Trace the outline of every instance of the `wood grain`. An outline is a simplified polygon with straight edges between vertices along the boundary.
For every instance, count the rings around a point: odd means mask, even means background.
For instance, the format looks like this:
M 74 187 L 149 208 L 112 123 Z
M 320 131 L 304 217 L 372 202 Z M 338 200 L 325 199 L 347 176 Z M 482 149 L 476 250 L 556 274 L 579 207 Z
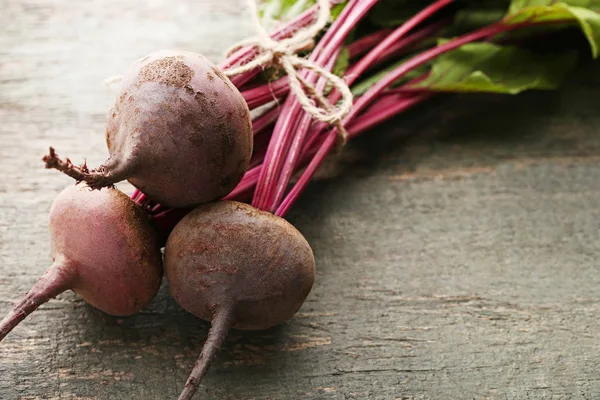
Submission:
M 600 74 L 596 63 L 583 68 L 560 93 L 533 93 L 515 97 L 491 96 L 458 97 L 435 100 L 369 134 L 344 150 L 337 168 L 327 178 L 314 183 L 289 217 L 315 248 L 318 272 L 316 286 L 299 314 L 286 325 L 260 333 L 232 332 L 204 383 L 200 399 L 600 399 L 598 322 L 600 273 L 598 232 L 600 217 Z M 221 50 L 249 32 L 241 0 L 177 2 L 163 0 L 135 1 L 0 0 L 0 153 L 0 313 L 6 313 L 16 299 L 28 289 L 50 264 L 46 214 L 55 195 L 71 181 L 43 168 L 40 159 L 50 144 L 75 160 L 87 157 L 90 166 L 101 162 L 107 154 L 104 143 L 104 114 L 115 96 L 101 81 L 124 70 L 134 59 L 159 48 L 181 48 L 199 51 L 218 61 Z M 129 319 L 108 318 L 69 293 L 47 304 L 13 331 L 0 346 L 0 400 L 59 399 L 63 400 L 168 399 L 177 397 L 206 336 L 208 325 L 179 309 L 164 286 L 148 309 Z

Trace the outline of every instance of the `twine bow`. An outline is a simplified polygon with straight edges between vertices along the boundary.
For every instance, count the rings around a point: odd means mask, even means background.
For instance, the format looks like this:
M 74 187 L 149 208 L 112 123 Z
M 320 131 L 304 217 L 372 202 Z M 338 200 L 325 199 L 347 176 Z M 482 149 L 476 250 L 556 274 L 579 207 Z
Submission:
M 271 38 L 262 25 L 258 16 L 255 0 L 249 0 L 250 12 L 255 26 L 259 33 L 258 37 L 242 41 L 237 44 L 228 51 L 228 55 L 244 46 L 254 46 L 257 50 L 258 54 L 249 62 L 240 66 L 235 66 L 224 71 L 227 76 L 234 76 L 263 66 L 278 65 L 283 69 L 288 77 L 291 90 L 305 111 L 318 121 L 337 126 L 339 132 L 345 143 L 346 133 L 341 124 L 342 118 L 350 111 L 353 100 L 353 96 L 348 86 L 344 80 L 311 61 L 298 56 L 297 52 L 313 47 L 315 36 L 328 24 L 330 17 L 330 0 L 318 0 L 319 10 L 315 23 L 298 31 L 291 37 L 277 41 Z M 326 79 L 327 83 L 341 93 L 341 101 L 338 107 L 333 106 L 315 89 L 313 85 L 300 76 L 299 70 L 306 69 L 312 71 Z M 313 101 L 309 96 L 315 97 Z

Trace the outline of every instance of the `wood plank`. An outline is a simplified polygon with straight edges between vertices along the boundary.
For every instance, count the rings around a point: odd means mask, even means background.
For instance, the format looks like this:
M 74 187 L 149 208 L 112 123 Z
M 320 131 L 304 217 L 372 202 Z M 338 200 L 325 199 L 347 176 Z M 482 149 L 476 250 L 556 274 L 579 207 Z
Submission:
M 199 399 L 592 399 L 600 397 L 598 323 L 599 299 L 600 143 L 600 75 L 597 63 L 584 67 L 561 93 L 533 93 L 511 98 L 500 96 L 454 97 L 433 101 L 348 146 L 327 178 L 314 183 L 289 217 L 314 246 L 319 274 L 313 291 L 298 316 L 283 326 L 259 333 L 232 332 L 206 379 Z M 100 163 L 107 154 L 104 143 L 104 115 L 115 94 L 101 84 L 104 77 L 120 73 L 133 60 L 160 47 L 198 50 L 217 60 L 221 50 L 249 31 L 240 0 L 181 2 L 155 0 L 142 7 L 135 1 L 4 0 L 0 17 L 0 164 L 4 173 L 0 185 L 0 313 L 5 314 L 17 298 L 29 289 L 50 263 L 47 212 L 54 196 L 71 181 L 42 167 L 40 159 L 49 144 L 74 158 L 86 156 L 90 164 Z M 89 307 L 70 292 L 47 304 L 10 334 L 0 346 L 0 399 L 159 399 L 176 398 L 205 339 L 208 325 L 181 310 L 172 300 L 165 285 L 147 310 L 130 318 L 112 319 Z

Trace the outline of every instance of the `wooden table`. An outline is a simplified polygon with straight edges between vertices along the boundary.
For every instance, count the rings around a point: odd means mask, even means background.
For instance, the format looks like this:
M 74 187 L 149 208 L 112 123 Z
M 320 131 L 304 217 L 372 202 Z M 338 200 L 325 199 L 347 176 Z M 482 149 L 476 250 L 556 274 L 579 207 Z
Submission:
M 485 96 L 443 98 L 420 107 L 346 148 L 339 165 L 304 195 L 289 217 L 314 247 L 319 271 L 315 287 L 300 313 L 286 325 L 260 333 L 231 333 L 197 398 L 209 399 L 600 399 L 600 340 L 600 276 L 598 231 L 600 218 L 600 74 L 596 63 L 584 67 L 560 93 L 532 93 L 517 97 Z M 180 48 L 203 52 L 216 61 L 225 47 L 251 31 L 240 0 L 171 1 L 95 0 L 3 0 L 0 24 L 0 312 L 4 314 L 50 264 L 47 213 L 54 196 L 72 181 L 56 172 L 44 170 L 40 158 L 51 144 L 77 161 L 86 156 L 92 166 L 105 159 L 104 116 L 116 93 L 103 85 L 103 78 L 122 72 L 133 60 L 160 48 Z M 0 399 L 103 399 L 176 399 L 206 336 L 208 325 L 178 308 L 164 286 L 148 309 L 128 319 L 107 318 L 69 292 L 47 304 L 13 331 L 0 346 Z

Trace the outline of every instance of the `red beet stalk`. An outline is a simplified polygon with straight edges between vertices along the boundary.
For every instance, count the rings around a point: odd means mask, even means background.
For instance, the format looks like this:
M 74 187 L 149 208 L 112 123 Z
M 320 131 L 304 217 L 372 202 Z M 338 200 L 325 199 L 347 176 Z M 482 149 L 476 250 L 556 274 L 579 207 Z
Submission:
M 290 96 L 286 100 L 282 108 L 280 116 L 276 124 L 270 144 L 268 148 L 252 202 L 253 206 L 263 210 L 274 211 L 277 201 L 284 194 L 275 187 L 282 172 L 283 161 L 293 143 L 294 136 L 302 138 L 308 128 L 308 124 L 304 121 L 300 124 L 299 118 L 303 111 L 301 105 L 294 96 Z M 321 66 L 332 65 L 338 53 L 345 38 L 372 6 L 376 4 L 377 0 L 350 0 L 342 12 L 324 35 L 310 55 L 309 60 Z M 301 77 L 313 85 L 316 79 L 316 74 L 308 71 L 301 71 Z M 320 85 L 326 85 L 322 79 Z
M 399 79 L 414 69 L 445 53 L 455 49 L 465 44 L 495 36 L 499 34 L 532 25 L 533 23 L 525 22 L 520 24 L 510 24 L 498 23 L 457 38 L 419 54 L 393 71 L 372 87 L 356 101 L 350 112 L 342 121 L 345 127 L 351 121 L 385 89 Z M 328 132 L 322 145 L 290 192 L 274 214 L 281 216 L 285 215 L 305 188 L 316 171 L 333 147 L 338 133 L 336 127 Z
M 434 3 L 420 12 L 394 31 L 357 63 L 345 77 L 347 84 L 350 85 L 368 68 L 384 54 L 386 50 L 406 36 L 410 31 L 453 1 L 454 0 L 439 0 Z M 312 118 L 306 113 L 300 114 L 301 124 L 294 132 L 289 132 L 289 135 L 294 135 L 292 143 L 288 151 L 287 157 L 283 166 L 278 172 L 278 177 L 277 182 L 273 190 L 272 201 L 269 205 L 269 211 L 274 211 L 279 204 L 289 183 L 293 173 L 296 168 L 302 146 Z M 329 100 L 333 105 L 341 96 L 340 92 L 333 90 L 329 97 Z M 402 45 L 406 46 L 413 43 L 407 41 Z M 319 82 L 325 84 L 322 78 Z M 269 160 L 265 158 L 265 164 Z M 366 10 L 360 10 L 366 13 Z

